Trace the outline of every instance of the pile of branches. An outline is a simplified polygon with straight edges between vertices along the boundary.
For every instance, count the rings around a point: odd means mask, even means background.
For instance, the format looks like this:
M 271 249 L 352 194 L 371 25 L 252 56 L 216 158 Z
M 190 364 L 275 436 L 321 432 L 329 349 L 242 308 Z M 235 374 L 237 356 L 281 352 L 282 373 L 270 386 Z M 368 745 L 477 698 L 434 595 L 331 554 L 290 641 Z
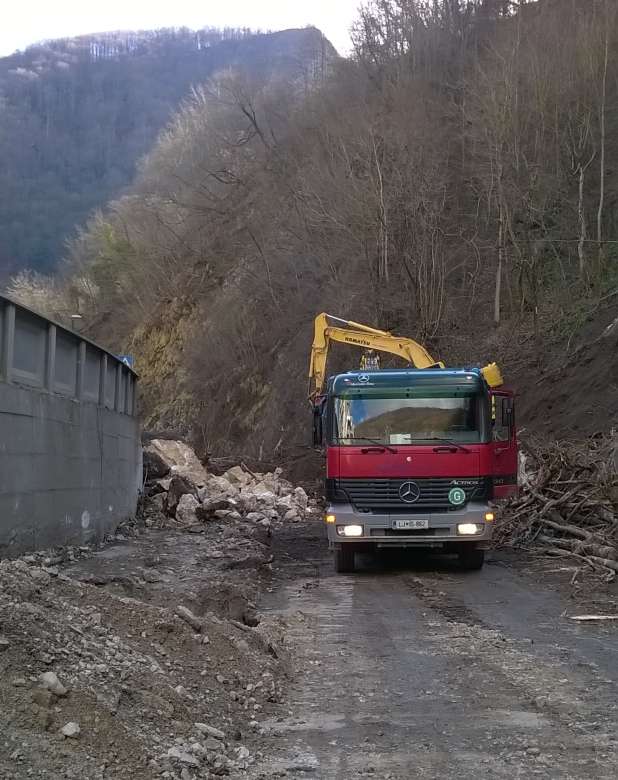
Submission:
M 504 508 L 496 530 L 496 543 L 503 546 L 534 548 L 555 556 L 564 556 L 578 560 L 584 565 L 613 579 L 618 571 L 618 434 L 597 436 L 582 442 L 528 443 L 522 455 L 520 474 L 521 493 Z

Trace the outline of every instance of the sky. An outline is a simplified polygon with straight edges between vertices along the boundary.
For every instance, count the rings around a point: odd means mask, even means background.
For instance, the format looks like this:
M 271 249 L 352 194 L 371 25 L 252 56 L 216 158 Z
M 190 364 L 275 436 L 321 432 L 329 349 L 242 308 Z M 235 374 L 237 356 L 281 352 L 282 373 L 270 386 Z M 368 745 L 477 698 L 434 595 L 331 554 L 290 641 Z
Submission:
M 185 26 L 190 28 L 236 26 L 273 30 L 312 25 L 320 28 L 341 54 L 348 54 L 350 49 L 349 29 L 361 0 L 104 0 L 98 3 L 91 0 L 20 0 L 3 9 L 0 27 L 0 57 L 41 40 L 123 29 L 150 29 Z

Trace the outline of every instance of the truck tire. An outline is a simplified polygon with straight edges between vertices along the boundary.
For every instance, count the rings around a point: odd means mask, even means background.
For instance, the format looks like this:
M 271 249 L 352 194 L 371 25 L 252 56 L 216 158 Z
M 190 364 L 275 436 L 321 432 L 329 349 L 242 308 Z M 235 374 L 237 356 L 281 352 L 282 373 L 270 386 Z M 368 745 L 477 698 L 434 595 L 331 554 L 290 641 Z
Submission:
M 470 571 L 478 570 L 482 569 L 484 563 L 485 551 L 482 549 L 473 548 L 469 549 L 463 549 L 459 550 L 458 557 L 459 565 L 463 570 Z
M 355 566 L 355 550 L 351 545 L 343 544 L 335 550 L 335 571 L 338 573 L 350 573 L 354 572 Z

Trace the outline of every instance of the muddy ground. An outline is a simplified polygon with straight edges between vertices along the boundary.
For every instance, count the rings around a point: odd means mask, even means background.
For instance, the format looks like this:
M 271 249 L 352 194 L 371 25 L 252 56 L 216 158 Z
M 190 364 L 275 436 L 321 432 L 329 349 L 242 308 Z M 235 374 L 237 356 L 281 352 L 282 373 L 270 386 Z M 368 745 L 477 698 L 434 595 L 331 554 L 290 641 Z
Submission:
M 275 621 L 261 621 L 254 604 L 262 577 L 269 576 L 270 547 L 249 535 L 242 524 L 210 522 L 200 534 L 167 529 L 138 531 L 132 536 L 119 535 L 100 550 L 64 550 L 54 557 L 33 555 L 17 561 L 0 561 L 0 778 L 57 778 L 149 780 L 158 777 L 186 780 L 241 774 L 259 748 L 259 717 L 277 713 L 286 661 L 282 629 Z
M 576 622 L 570 616 L 587 612 L 618 614 L 615 585 L 600 587 L 585 579 L 570 585 L 575 570 L 554 561 L 493 554 L 482 573 L 464 573 L 445 560 L 396 556 L 377 561 L 367 558 L 356 575 L 334 575 L 319 519 L 279 528 L 267 545 L 250 543 L 224 526 L 211 525 L 201 535 L 163 529 L 146 531 L 74 560 L 1 564 L 0 645 L 0 778 L 92 779 L 123 778 L 319 778 L 326 780 L 437 778 L 615 778 L 618 764 L 618 625 Z M 54 671 L 68 692 L 58 697 L 45 690 L 40 674 Z M 182 604 L 200 618 L 199 631 L 174 614 Z M 60 729 L 76 721 L 80 734 L 65 738 Z
M 545 560 L 493 554 L 482 572 L 464 573 L 445 560 L 397 556 L 365 561 L 363 569 L 354 575 L 333 575 L 319 524 L 289 529 L 278 536 L 275 552 L 275 589 L 260 602 L 264 613 L 286 619 L 295 667 L 280 716 L 266 721 L 265 759 L 251 771 L 254 778 L 310 776 L 326 780 L 436 778 L 616 778 L 618 763 L 618 636 L 616 624 L 577 623 L 568 617 L 598 609 L 618 615 L 615 586 L 570 585 L 575 570 Z

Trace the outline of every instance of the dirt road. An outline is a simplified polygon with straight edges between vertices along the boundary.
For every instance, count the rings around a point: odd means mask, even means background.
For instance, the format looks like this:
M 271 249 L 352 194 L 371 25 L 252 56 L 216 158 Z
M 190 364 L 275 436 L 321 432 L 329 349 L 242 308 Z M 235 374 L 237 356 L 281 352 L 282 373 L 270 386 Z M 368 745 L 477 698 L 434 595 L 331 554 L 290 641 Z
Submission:
M 547 583 L 568 582 L 571 574 L 548 575 L 496 555 L 481 573 L 464 573 L 437 560 L 395 560 L 367 565 L 355 575 L 334 575 L 320 520 L 279 525 L 268 547 L 249 537 L 248 525 L 208 522 L 199 534 L 167 529 L 145 531 L 75 559 L 55 562 L 35 556 L 0 564 L 0 778 L 119 780 L 196 780 L 227 775 L 232 780 L 285 777 L 329 780 L 439 778 L 615 778 L 618 774 L 618 625 L 576 623 L 568 615 L 599 610 L 617 615 L 616 588 L 604 594 L 604 603 L 583 603 Z M 59 693 L 45 687 L 46 673 L 53 673 L 64 687 Z M 80 725 L 78 736 L 64 739 L 64 724 Z M 178 604 L 192 611 L 191 624 L 178 616 Z
M 533 577 L 495 556 L 481 573 L 464 573 L 441 563 L 400 561 L 381 568 L 374 565 L 354 575 L 334 575 L 318 522 L 294 527 L 279 535 L 275 587 L 263 601 L 261 609 L 285 619 L 297 662 L 282 714 L 262 724 L 268 735 L 261 751 L 267 757 L 251 774 L 257 778 L 310 776 L 331 780 L 349 780 L 362 777 L 393 778 L 615 778 L 618 773 L 618 652 L 616 624 L 577 624 L 567 618 L 581 610 L 566 596 L 538 584 Z

